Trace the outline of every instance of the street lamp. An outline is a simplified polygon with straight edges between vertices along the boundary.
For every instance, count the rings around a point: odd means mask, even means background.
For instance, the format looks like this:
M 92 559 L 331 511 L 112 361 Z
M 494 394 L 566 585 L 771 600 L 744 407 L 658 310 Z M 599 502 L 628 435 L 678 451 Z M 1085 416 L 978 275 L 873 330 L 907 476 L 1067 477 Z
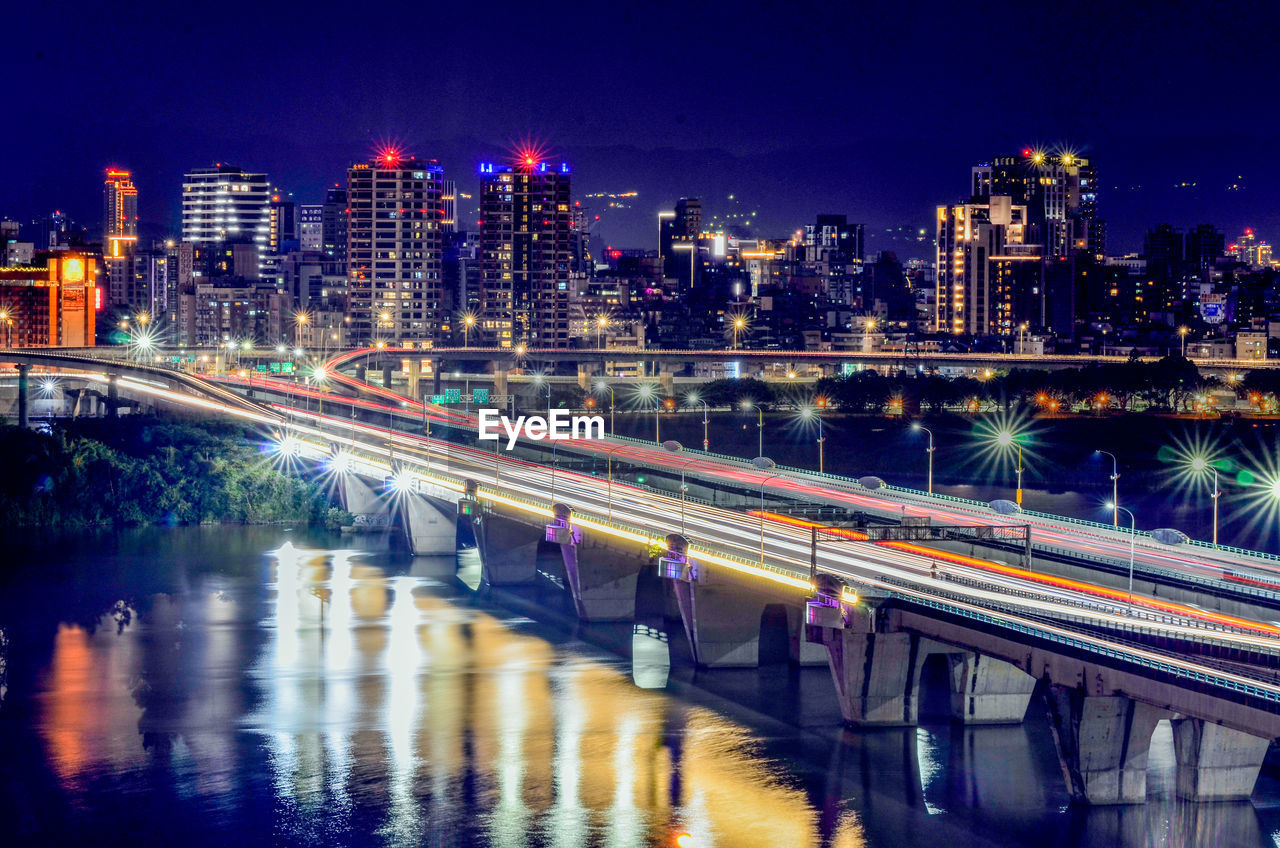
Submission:
M 637 391 L 640 398 L 644 401 L 653 400 L 655 416 L 655 442 L 661 443 L 660 432 L 660 416 L 662 404 L 657 391 L 653 385 L 647 383 L 638 387 Z
M 603 330 L 609 323 L 609 319 L 608 315 L 602 313 L 596 317 L 597 335 L 597 349 L 603 349 L 602 342 L 602 334 Z
M 12 331 L 13 321 L 8 310 L 0 310 L 0 322 L 4 322 L 6 333 L 6 347 L 12 347 L 11 335 Z
M 1026 333 L 1029 327 L 1028 322 L 1024 322 L 1019 325 L 1019 345 L 1018 354 L 1023 355 L 1026 353 Z
M 610 436 L 613 436 L 615 431 L 615 395 L 613 387 L 603 381 L 598 381 L 595 385 L 597 392 L 608 390 L 610 398 Z
M 1191 469 L 1198 473 L 1212 472 L 1213 480 L 1213 490 L 1211 494 L 1212 504 L 1212 542 L 1214 547 L 1218 548 L 1218 502 L 1221 494 L 1219 486 L 1218 466 L 1200 455 L 1192 459 L 1190 465 Z
M 1186 338 L 1189 332 L 1189 328 L 1185 326 L 1179 326 L 1178 331 L 1181 338 L 1181 355 L 1185 360 L 1186 352 Z
M 763 568 L 765 561 L 765 546 L 764 523 L 765 506 L 764 491 L 768 481 L 781 475 L 776 474 L 771 476 L 762 478 L 760 486 L 760 494 L 761 502 L 759 518 L 760 538 L 760 563 Z M 752 463 L 761 471 L 776 468 L 776 463 L 770 458 L 760 455 L 753 459 Z
M 1017 483 L 1015 502 L 1021 508 L 1023 497 L 1023 447 L 1020 440 L 1012 431 L 1006 429 L 998 432 L 996 436 L 996 444 L 1003 448 L 1009 448 L 1016 444 L 1017 448 L 1017 465 L 1016 469 Z
M 1113 496 L 1112 501 L 1113 507 L 1118 504 L 1118 480 L 1119 476 L 1118 469 L 1118 461 L 1116 455 L 1110 452 L 1102 450 L 1097 450 L 1096 453 L 1105 455 L 1111 458 L 1113 462 L 1113 472 L 1110 478 L 1113 483 Z M 1118 506 L 1113 509 L 1113 526 L 1118 527 Z
M 1136 520 L 1133 513 L 1129 510 L 1114 503 L 1107 504 L 1108 507 L 1116 510 L 1125 512 L 1129 517 L 1131 522 L 1130 535 L 1129 567 L 1128 582 L 1128 602 L 1130 615 L 1132 614 L 1133 600 L 1134 558 L 1134 544 L 1136 533 Z
M 739 349 L 739 334 L 747 329 L 748 323 L 744 315 L 739 314 L 732 317 L 733 343 L 733 349 Z
M 682 464 L 681 469 L 681 480 L 680 484 L 681 500 L 681 508 L 680 531 L 683 536 L 685 529 L 685 468 Z M 668 440 L 662 443 L 663 448 L 668 451 L 674 453 L 679 453 L 683 451 L 683 446 L 678 440 Z
M 763 410 L 760 405 L 749 400 L 743 402 L 742 407 L 746 412 L 754 408 L 758 411 L 758 455 L 763 455 Z
M 935 450 L 934 443 L 934 437 L 932 431 L 918 422 L 913 422 L 912 429 L 916 431 L 924 431 L 928 436 L 928 446 L 926 450 L 928 457 L 928 462 L 927 493 L 933 495 L 933 455 Z
M 803 407 L 800 412 L 802 418 L 807 420 L 816 418 L 817 424 L 818 436 L 816 441 L 819 451 L 819 472 L 824 474 L 824 447 L 825 439 L 823 433 L 823 422 L 820 408 L 825 405 L 825 399 L 818 398 L 816 407 Z
M 703 420 L 704 437 L 702 441 L 704 453 L 709 450 L 709 408 L 707 402 L 701 399 L 699 395 L 695 392 L 690 392 L 686 397 L 686 403 L 692 405 L 702 404 L 703 412 Z
M 462 317 L 462 321 L 464 328 L 464 348 L 469 347 L 469 332 L 476 322 L 476 316 L 470 312 L 465 312 Z

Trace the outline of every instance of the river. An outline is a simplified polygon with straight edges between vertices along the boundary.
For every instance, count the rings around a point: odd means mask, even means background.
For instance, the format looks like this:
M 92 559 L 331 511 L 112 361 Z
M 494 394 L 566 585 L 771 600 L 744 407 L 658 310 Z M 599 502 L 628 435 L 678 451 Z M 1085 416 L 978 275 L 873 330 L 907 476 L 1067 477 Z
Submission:
M 1088 810 L 1070 805 L 1044 717 L 1035 700 L 1024 725 L 966 729 L 946 722 L 939 700 L 944 684 L 927 668 L 920 728 L 855 732 L 842 727 L 829 673 L 821 667 L 695 672 L 678 661 L 667 667 L 667 643 L 621 626 L 567 630 L 528 610 L 477 599 L 458 578 L 454 559 L 415 559 L 377 542 L 281 528 L 204 527 L 104 532 L 66 538 L 11 537 L 0 581 L 0 620 L 8 634 L 8 692 L 0 712 L 0 819 L 4 845 L 77 845 L 104 840 L 149 846 L 364 845 L 495 846 L 672 846 L 683 833 L 696 848 L 907 846 L 1255 846 L 1280 844 L 1280 783 L 1264 772 L 1252 804 L 1190 805 L 1172 800 L 1173 758 L 1167 724 L 1153 742 L 1148 805 Z

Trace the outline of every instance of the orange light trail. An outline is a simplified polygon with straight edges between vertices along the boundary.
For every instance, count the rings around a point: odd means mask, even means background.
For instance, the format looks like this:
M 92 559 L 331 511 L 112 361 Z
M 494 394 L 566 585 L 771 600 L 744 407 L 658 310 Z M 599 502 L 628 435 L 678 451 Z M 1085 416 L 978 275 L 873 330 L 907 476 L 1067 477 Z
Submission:
M 1054 586 L 1125 603 L 1130 601 L 1126 592 L 1057 576 L 1044 574 L 904 542 L 874 542 L 873 544 L 899 549 L 912 554 L 1006 575 L 1031 582 Z M 1271 635 L 1280 635 L 1280 628 L 1248 620 L 1134 595 L 1133 603 L 1155 610 Z M 762 516 L 772 521 L 804 529 L 819 529 L 827 534 L 864 542 L 870 538 L 866 534 L 765 511 Z M 759 510 L 752 510 L 748 514 L 758 518 L 762 514 Z

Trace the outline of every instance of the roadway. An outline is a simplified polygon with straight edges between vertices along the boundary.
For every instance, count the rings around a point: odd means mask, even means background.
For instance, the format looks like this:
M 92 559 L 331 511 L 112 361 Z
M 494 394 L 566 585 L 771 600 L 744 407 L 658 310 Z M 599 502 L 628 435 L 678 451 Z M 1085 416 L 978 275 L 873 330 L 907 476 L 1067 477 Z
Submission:
M 762 471 L 749 462 L 687 449 L 677 456 L 655 444 L 611 438 L 600 440 L 577 440 L 559 443 L 559 451 L 605 457 L 678 475 L 683 471 L 688 478 L 727 483 L 749 490 L 760 490 L 806 502 L 902 517 L 926 517 L 934 524 L 1006 526 L 1013 524 L 1030 526 L 1036 547 L 1057 549 L 1085 560 L 1101 560 L 1127 564 L 1132 540 L 1135 564 L 1148 568 L 1164 569 L 1212 580 L 1222 580 L 1225 572 L 1243 569 L 1277 580 L 1275 588 L 1280 590 L 1280 557 L 1201 545 L 1175 546 L 1161 544 L 1140 530 L 1132 539 L 1126 530 L 1034 513 L 1020 513 L 1015 518 L 998 514 L 986 505 L 929 496 L 925 493 L 890 487 L 871 490 L 850 479 L 792 468 Z M 382 400 L 389 411 L 425 413 L 433 420 L 477 432 L 477 416 L 444 407 L 421 404 L 383 387 L 355 380 L 337 370 L 361 355 L 361 351 L 338 356 L 326 363 L 327 378 L 357 394 L 369 394 Z

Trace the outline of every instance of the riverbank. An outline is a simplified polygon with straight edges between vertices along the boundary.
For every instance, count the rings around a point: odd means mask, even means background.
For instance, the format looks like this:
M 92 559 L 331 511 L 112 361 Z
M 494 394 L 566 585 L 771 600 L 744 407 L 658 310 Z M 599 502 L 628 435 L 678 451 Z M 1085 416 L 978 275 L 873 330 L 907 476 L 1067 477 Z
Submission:
M 0 510 L 11 527 L 74 529 L 99 526 L 184 525 L 207 523 L 265 524 L 274 523 L 320 524 L 329 518 L 328 498 L 312 479 L 287 475 L 255 445 L 263 439 L 256 431 L 228 423 L 149 417 L 122 422 L 109 419 L 62 420 L 47 432 L 0 426 L 0 454 L 10 458 L 0 473 Z

